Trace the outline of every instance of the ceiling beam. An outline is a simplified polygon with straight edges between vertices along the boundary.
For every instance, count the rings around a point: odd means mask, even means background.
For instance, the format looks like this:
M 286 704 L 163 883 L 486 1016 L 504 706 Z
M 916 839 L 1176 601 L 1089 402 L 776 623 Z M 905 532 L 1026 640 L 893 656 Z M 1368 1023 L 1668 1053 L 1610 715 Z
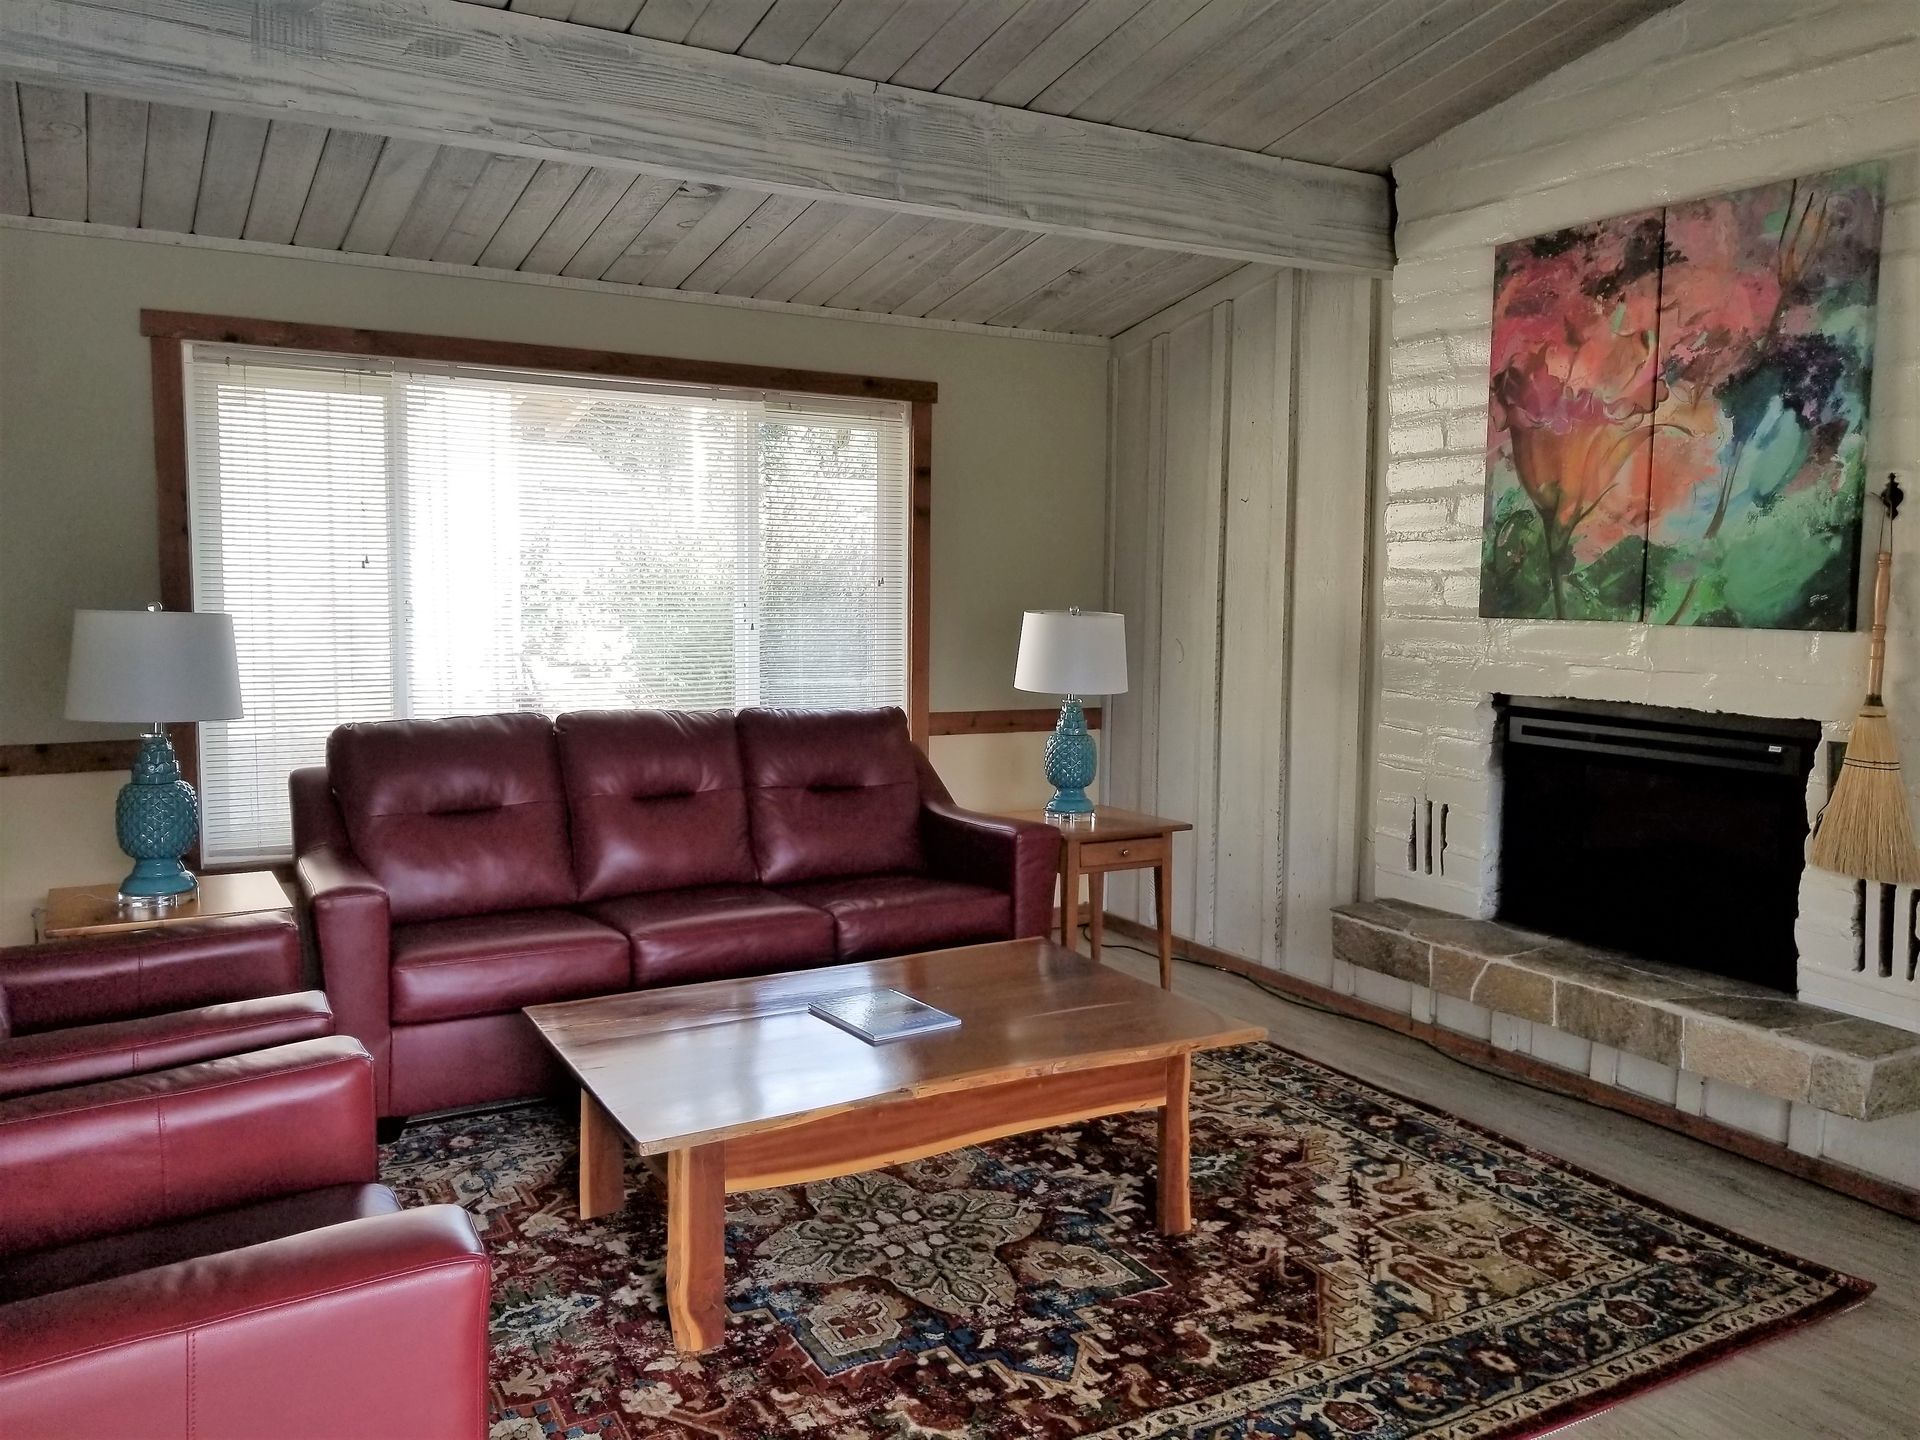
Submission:
M 1030 230 L 1207 254 L 1249 262 L 1380 273 L 1392 265 L 1388 187 L 1381 177 L 742 58 L 447 0 L 8 0 L 0 6 L 0 74 L 37 83 L 320 124 Z

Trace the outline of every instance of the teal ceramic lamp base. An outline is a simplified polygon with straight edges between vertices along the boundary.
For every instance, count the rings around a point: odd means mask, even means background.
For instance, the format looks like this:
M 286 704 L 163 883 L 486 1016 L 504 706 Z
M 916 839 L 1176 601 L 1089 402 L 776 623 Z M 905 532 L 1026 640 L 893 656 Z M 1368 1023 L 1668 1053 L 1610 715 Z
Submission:
M 1078 696 L 1069 696 L 1064 701 L 1056 727 L 1049 738 L 1046 749 L 1046 777 L 1056 790 L 1044 811 L 1050 817 L 1090 816 L 1096 808 L 1084 791 L 1096 776 L 1097 754 L 1095 743 L 1086 725 L 1082 704 Z
M 181 857 L 192 848 L 199 826 L 198 800 L 191 786 L 182 778 L 173 748 L 165 733 L 157 729 L 143 737 L 130 782 L 119 793 L 116 805 L 116 833 L 121 848 L 136 863 L 119 888 L 120 899 L 129 903 L 162 904 L 194 891 L 197 881 L 181 863 Z

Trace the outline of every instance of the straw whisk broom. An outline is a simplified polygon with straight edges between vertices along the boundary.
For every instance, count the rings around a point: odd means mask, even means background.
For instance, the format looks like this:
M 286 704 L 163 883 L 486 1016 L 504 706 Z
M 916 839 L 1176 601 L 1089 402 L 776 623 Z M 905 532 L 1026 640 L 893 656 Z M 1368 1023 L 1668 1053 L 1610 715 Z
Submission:
M 1891 524 L 1903 496 L 1896 479 L 1890 475 L 1886 489 L 1877 497 L 1885 509 L 1875 575 L 1867 695 L 1853 725 L 1840 772 L 1813 839 L 1809 858 L 1814 865 L 1836 873 L 1889 884 L 1920 884 L 1920 852 L 1916 848 L 1895 734 L 1882 696 L 1891 569 Z

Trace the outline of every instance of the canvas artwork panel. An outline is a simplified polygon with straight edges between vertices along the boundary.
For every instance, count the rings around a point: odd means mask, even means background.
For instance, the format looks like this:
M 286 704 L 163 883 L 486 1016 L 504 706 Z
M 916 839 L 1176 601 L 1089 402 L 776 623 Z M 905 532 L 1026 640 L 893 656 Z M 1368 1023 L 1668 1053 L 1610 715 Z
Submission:
M 1884 168 L 1874 163 L 1590 224 L 1498 247 L 1496 265 L 1481 611 L 1487 617 L 1581 619 L 1808 630 L 1849 630 L 1855 623 Z

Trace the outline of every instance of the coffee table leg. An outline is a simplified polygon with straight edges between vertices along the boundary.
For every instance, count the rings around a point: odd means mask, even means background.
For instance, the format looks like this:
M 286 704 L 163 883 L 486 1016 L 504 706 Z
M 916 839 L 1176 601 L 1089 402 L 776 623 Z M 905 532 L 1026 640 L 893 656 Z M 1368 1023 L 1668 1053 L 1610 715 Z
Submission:
M 1166 1102 L 1160 1116 L 1158 1175 L 1158 1216 L 1161 1233 L 1168 1235 L 1185 1234 L 1191 1227 L 1189 1178 L 1190 1160 L 1189 1098 L 1192 1058 L 1184 1053 L 1168 1059 Z
M 591 1094 L 583 1090 L 581 1094 L 581 1119 L 579 1153 L 579 1210 L 582 1220 L 590 1220 L 622 1210 L 626 1199 L 624 1182 L 625 1138 L 615 1121 Z
M 667 1157 L 667 1301 L 675 1347 L 682 1353 L 709 1350 L 723 1341 L 725 1316 L 725 1190 L 722 1144 L 711 1144 L 670 1151 Z

